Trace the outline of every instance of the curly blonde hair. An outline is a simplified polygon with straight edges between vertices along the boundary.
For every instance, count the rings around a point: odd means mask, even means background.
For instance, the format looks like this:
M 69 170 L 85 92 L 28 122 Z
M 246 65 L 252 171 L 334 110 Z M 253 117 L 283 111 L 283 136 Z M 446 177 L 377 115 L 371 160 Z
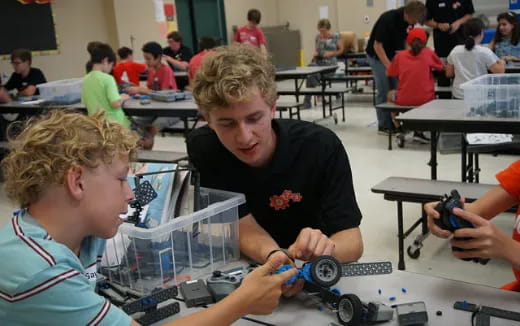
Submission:
M 253 93 L 255 86 L 259 91 L 267 105 L 271 106 L 275 104 L 277 96 L 276 92 L 275 73 L 275 69 L 269 58 L 265 57 L 258 49 L 251 46 L 243 45 L 232 45 L 234 46 L 221 47 L 217 48 L 215 52 L 207 55 L 201 67 L 197 72 L 194 82 L 193 93 L 195 101 L 201 112 L 206 114 L 216 109 L 229 107 L 232 104 L 243 102 L 249 100 Z
M 39 200 L 46 187 L 52 185 L 63 184 L 65 175 L 70 168 L 76 166 L 83 166 L 89 168 L 95 168 L 101 163 L 110 164 L 115 156 L 121 154 L 128 155 L 131 160 L 135 157 L 138 137 L 121 125 L 103 118 L 103 113 L 99 113 L 90 117 L 83 114 L 61 109 L 52 111 L 38 118 L 33 118 L 25 122 L 20 122 L 9 127 L 9 133 L 16 129 L 21 131 L 16 137 L 9 137 L 10 145 L 10 153 L 1 163 L 2 170 L 5 178 L 4 188 L 10 199 L 18 203 L 21 207 L 25 207 Z

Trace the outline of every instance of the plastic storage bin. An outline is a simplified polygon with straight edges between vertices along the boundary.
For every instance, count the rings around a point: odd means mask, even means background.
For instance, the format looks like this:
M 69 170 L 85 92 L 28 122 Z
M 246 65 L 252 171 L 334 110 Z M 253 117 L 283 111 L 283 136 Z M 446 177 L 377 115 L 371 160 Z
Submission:
M 240 258 L 238 222 L 238 206 L 245 202 L 245 195 L 218 190 L 201 188 L 201 198 L 207 198 L 209 205 L 205 208 L 189 215 L 178 217 L 167 223 L 151 229 L 140 228 L 128 223 L 123 223 L 115 237 L 107 241 L 107 246 L 102 261 L 101 272 L 111 281 L 127 286 L 144 294 L 151 292 L 153 289 L 175 285 L 187 280 L 195 279 L 208 274 Z
M 79 102 L 81 99 L 81 95 L 83 78 L 75 78 L 71 79 L 59 80 L 37 85 L 41 98 L 47 101 L 59 104 L 70 104 Z
M 156 91 L 149 93 L 150 98 L 157 101 L 166 102 L 171 102 L 175 101 L 188 100 L 192 98 L 192 94 L 191 93 L 186 91 L 168 90 L 164 90 L 160 91 Z
M 465 112 L 467 116 L 487 116 L 509 118 L 516 118 L 520 117 L 520 74 L 487 74 L 462 84 L 461 87 L 464 91 L 464 98 Z

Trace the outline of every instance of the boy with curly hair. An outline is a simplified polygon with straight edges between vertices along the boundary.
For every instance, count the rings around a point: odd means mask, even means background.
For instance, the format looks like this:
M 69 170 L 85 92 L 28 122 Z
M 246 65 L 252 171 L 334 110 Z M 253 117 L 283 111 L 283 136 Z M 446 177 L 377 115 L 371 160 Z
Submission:
M 16 139 L 11 139 L 11 152 L 1 163 L 6 178 L 5 189 L 9 197 L 20 206 L 11 221 L 0 232 L 0 260 L 7 263 L 0 270 L 0 320 L 7 325 L 138 325 L 128 315 L 94 292 L 97 266 L 103 253 L 106 239 L 114 236 L 122 222 L 119 215 L 126 212 L 128 203 L 135 196 L 127 183 L 129 164 L 136 151 L 137 137 L 120 124 L 102 118 L 102 114 L 90 116 L 56 110 L 37 120 L 30 121 Z M 215 306 L 171 323 L 171 325 L 226 325 L 248 313 L 269 313 L 274 309 L 281 293 L 281 284 L 296 274 L 294 269 L 285 274 L 270 275 L 282 263 L 273 259 L 248 276 L 238 290 Z

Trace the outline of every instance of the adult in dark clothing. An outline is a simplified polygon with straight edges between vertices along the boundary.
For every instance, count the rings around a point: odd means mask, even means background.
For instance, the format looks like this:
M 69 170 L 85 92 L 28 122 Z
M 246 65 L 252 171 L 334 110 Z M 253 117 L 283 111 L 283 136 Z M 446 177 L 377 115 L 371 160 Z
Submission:
M 31 51 L 24 49 L 17 49 L 12 52 L 11 57 L 11 61 L 14 71 L 5 86 L 6 90 L 11 90 L 15 89 L 18 91 L 18 95 L 23 96 L 29 96 L 38 95 L 39 93 L 36 85 L 46 83 L 45 77 L 40 69 L 31 67 L 32 61 Z
M 471 18 L 475 10 L 473 6 L 472 0 L 426 0 L 427 14 L 427 19 L 425 24 L 433 29 L 434 46 L 436 54 L 441 58 L 447 58 L 453 48 L 457 45 L 464 43 L 464 34 L 462 25 Z M 450 78 L 447 77 L 441 73 L 438 77 L 437 82 L 439 86 L 450 86 L 451 82 Z
M 366 48 L 367 58 L 373 73 L 377 89 L 376 104 L 385 103 L 388 91 L 396 88 L 397 84 L 397 79 L 386 76 L 386 70 L 397 51 L 404 49 L 408 31 L 417 23 L 423 23 L 426 16 L 426 9 L 423 3 L 416 1 L 410 1 L 406 6 L 383 13 L 376 22 L 373 28 Z M 393 125 L 390 114 L 391 113 L 376 109 L 379 133 L 386 133 L 393 128 Z
M 191 49 L 183 45 L 182 41 L 182 37 L 181 33 L 176 31 L 168 34 L 167 38 L 169 46 L 163 49 L 163 53 L 167 62 L 174 71 L 187 71 L 189 66 L 190 61 L 193 56 L 193 53 Z M 188 79 L 177 79 L 177 84 L 178 88 L 182 90 L 188 85 Z

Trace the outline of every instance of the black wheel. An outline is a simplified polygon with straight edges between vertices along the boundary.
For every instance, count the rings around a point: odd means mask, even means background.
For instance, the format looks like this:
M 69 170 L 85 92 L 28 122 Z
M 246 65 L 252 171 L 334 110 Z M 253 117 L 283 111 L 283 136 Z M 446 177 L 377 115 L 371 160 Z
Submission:
M 420 254 L 420 249 L 418 249 L 412 250 L 412 248 L 410 245 L 407 249 L 407 252 L 410 258 L 415 259 L 419 258 Z
M 338 320 L 341 325 L 354 326 L 360 325 L 362 321 L 362 316 L 363 308 L 362 304 L 360 300 L 356 295 L 352 294 L 347 294 L 340 297 L 338 301 L 337 308 L 338 308 L 337 315 Z
M 321 256 L 311 263 L 310 271 L 312 280 L 317 284 L 323 287 L 330 287 L 334 285 L 338 282 L 342 275 L 342 265 L 334 257 L 330 256 Z

